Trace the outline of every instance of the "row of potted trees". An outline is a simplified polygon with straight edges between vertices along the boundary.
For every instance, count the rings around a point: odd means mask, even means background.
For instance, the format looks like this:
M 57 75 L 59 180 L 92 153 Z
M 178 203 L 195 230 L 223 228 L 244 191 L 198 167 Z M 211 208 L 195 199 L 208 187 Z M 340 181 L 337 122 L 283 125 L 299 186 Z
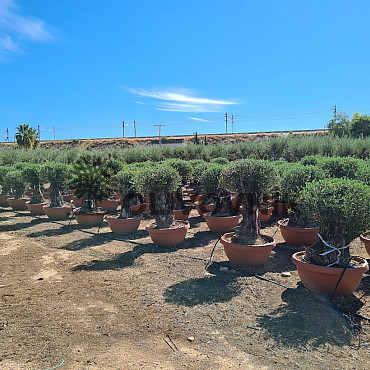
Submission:
M 273 189 L 278 177 L 283 185 L 281 194 L 289 203 L 290 209 L 289 226 L 303 230 L 314 229 L 316 234 L 320 225 L 320 236 L 299 244 L 306 246 L 306 251 L 293 255 L 293 261 L 297 266 L 304 284 L 314 291 L 322 289 L 305 281 L 304 273 L 299 270 L 308 265 L 326 269 L 330 266 L 344 275 L 368 268 L 366 263 L 362 260 L 351 259 L 348 246 L 349 242 L 369 229 L 369 207 L 365 207 L 370 198 L 370 189 L 367 185 L 348 178 L 336 179 L 327 178 L 324 171 L 318 167 L 299 164 L 287 166 L 278 173 L 275 167 L 266 161 L 247 159 L 229 163 L 215 163 L 205 168 L 201 162 L 197 163 L 198 168 L 203 166 L 203 173 L 192 176 L 195 188 L 203 188 L 205 201 L 213 200 L 213 211 L 205 216 L 207 222 L 212 219 L 220 219 L 223 225 L 227 216 L 235 222 L 225 230 L 236 226 L 242 217 L 238 230 L 224 234 L 220 239 L 231 262 L 241 264 L 260 265 L 266 261 L 276 243 L 271 237 L 260 233 L 260 218 L 258 209 L 261 207 L 263 196 Z M 173 244 L 178 245 L 184 238 L 190 223 L 175 220 L 173 214 L 174 203 L 178 208 L 183 206 L 181 188 L 191 172 L 186 164 L 178 162 L 156 164 L 150 163 L 123 168 L 115 163 L 109 167 L 106 162 L 89 157 L 79 161 L 71 171 L 66 165 L 58 164 L 45 165 L 38 169 L 29 167 L 22 170 L 23 176 L 19 176 L 19 170 L 11 171 L 3 177 L 3 190 L 9 188 L 16 197 L 22 197 L 21 185 L 17 183 L 16 178 L 27 179 L 32 188 L 32 199 L 43 202 L 40 189 L 43 177 L 50 182 L 50 206 L 43 209 L 63 206 L 60 189 L 66 186 L 66 172 L 73 172 L 70 184 L 75 190 L 76 195 L 85 199 L 82 207 L 77 211 L 75 215 L 92 215 L 102 217 L 106 214 L 97 208 L 95 200 L 105 192 L 119 192 L 121 200 L 121 210 L 118 218 L 111 217 L 106 220 L 112 223 L 118 220 L 135 220 L 137 226 L 131 227 L 130 232 L 137 230 L 141 217 L 132 217 L 131 206 L 141 193 L 150 197 L 150 210 L 156 219 L 147 228 L 154 242 L 162 246 L 170 246 L 169 237 L 164 237 L 165 243 L 158 240 L 154 234 L 162 235 L 167 228 L 177 231 L 179 235 Z M 232 210 L 232 196 L 231 192 L 236 193 L 242 202 L 241 215 Z M 337 294 L 348 294 L 348 286 L 344 283 L 336 288 Z M 252 251 L 256 251 L 256 256 L 239 257 L 239 251 L 245 255 Z M 353 260 L 361 267 L 360 270 L 349 265 Z M 352 278 L 352 285 L 358 285 L 359 279 Z M 281 223 L 282 234 L 286 224 Z M 183 171 L 181 177 L 178 171 Z

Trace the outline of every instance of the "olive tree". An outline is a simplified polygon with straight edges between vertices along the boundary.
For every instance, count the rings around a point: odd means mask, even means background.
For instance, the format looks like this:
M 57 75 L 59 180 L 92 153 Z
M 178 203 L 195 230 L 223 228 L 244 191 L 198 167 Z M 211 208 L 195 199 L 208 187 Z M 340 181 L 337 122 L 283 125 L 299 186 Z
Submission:
M 271 187 L 275 177 L 274 169 L 269 162 L 261 160 L 251 159 L 243 159 L 231 163 L 221 174 L 220 184 L 224 188 L 238 193 L 242 200 L 243 208 L 242 213 L 243 219 L 236 234 L 242 242 L 249 244 L 253 239 L 256 240 L 258 238 L 259 228 L 258 208 L 261 202 L 262 195 Z

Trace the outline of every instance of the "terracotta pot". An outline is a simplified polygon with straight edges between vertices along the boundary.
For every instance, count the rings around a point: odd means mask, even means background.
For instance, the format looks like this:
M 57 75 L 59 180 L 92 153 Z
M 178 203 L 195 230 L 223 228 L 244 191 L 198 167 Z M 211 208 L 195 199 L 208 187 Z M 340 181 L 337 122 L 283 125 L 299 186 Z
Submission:
M 263 198 L 263 202 L 265 202 L 265 203 L 269 201 L 273 201 L 274 200 L 274 196 L 272 195 L 264 195 Z
M 9 199 L 14 197 L 11 195 L 0 195 L 0 206 L 3 207 L 8 207 L 10 206 L 8 202 L 8 198 Z
M 149 213 L 150 207 L 149 203 L 145 203 L 141 204 L 133 205 L 131 207 L 132 213 L 136 214 Z
M 282 236 L 287 243 L 288 244 L 294 246 L 309 246 L 313 244 L 316 240 L 318 236 L 319 231 L 319 227 L 307 228 L 302 228 L 287 226 L 284 225 L 284 220 L 278 220 L 278 224 L 280 227 L 280 231 Z
M 72 207 L 64 206 L 66 207 L 44 207 L 45 212 L 49 219 L 50 218 L 52 220 L 64 220 L 68 218 L 72 210 Z
M 120 195 L 116 193 L 115 193 L 111 195 L 113 196 L 112 197 L 117 200 L 121 201 L 122 199 L 121 195 Z
M 262 208 L 258 209 L 259 219 L 261 223 L 265 223 L 269 221 L 271 217 L 273 211 L 273 207 L 271 205 L 270 207 L 264 208 Z
M 44 199 L 50 199 L 50 192 L 44 192 L 43 195 Z
M 71 201 L 75 207 L 82 207 L 84 199 L 85 198 L 81 197 L 72 196 Z
M 177 225 L 178 226 L 164 229 L 155 229 L 156 224 L 157 223 L 153 222 L 147 225 L 146 228 L 153 243 L 161 247 L 175 247 L 181 244 L 185 238 L 187 230 L 191 227 L 188 221 L 176 221 Z
M 240 208 L 242 204 L 242 200 L 240 199 L 235 198 L 231 200 L 232 204 L 232 207 L 233 211 L 238 212 L 239 212 Z
M 70 203 L 73 195 L 72 194 L 68 194 L 66 195 L 62 195 L 62 198 L 64 202 L 66 202 Z
M 192 194 L 191 196 L 190 194 L 190 199 L 193 203 L 201 201 L 205 199 L 205 195 L 199 194 Z
M 96 201 L 96 204 L 97 206 L 102 208 L 109 212 L 115 212 L 120 202 L 119 200 L 114 200 L 108 199 L 106 200 L 100 200 Z
M 107 217 L 106 219 L 109 226 L 113 233 L 121 235 L 126 235 L 134 233 L 138 228 L 142 219 L 144 218 L 140 217 L 137 217 L 125 219 L 116 218 L 112 217 Z
M 197 202 L 195 202 L 195 206 L 198 213 L 202 218 L 204 213 L 212 212 L 214 208 L 214 204 L 207 204 L 209 205 L 200 204 Z
M 321 266 L 307 263 L 301 260 L 306 252 L 304 251 L 296 252 L 292 257 L 292 261 L 297 267 L 298 273 L 301 280 L 305 287 L 314 293 L 329 295 L 333 295 L 336 286 L 343 271 L 343 268 L 329 267 Z M 358 257 L 353 257 L 353 259 L 361 264 L 360 266 L 353 268 L 347 268 L 345 271 L 336 291 L 335 295 L 349 295 L 355 291 L 359 285 L 362 277 L 365 272 L 369 270 L 368 262 L 364 258 Z
M 273 208 L 273 215 L 283 216 L 287 216 L 288 215 L 288 211 L 287 204 L 284 202 L 269 202 Z
M 15 211 L 22 211 L 27 210 L 26 202 L 30 200 L 30 198 L 22 198 L 18 199 L 12 198 L 8 198 L 8 200 L 7 200 L 11 208 Z
M 364 244 L 366 250 L 369 256 L 370 256 L 370 238 L 365 236 L 363 233 L 361 236 L 360 234 L 360 239 Z
M 107 213 L 103 211 L 96 211 L 98 212 L 86 213 L 81 213 L 75 212 L 75 217 L 79 225 L 84 226 L 90 226 L 88 227 L 98 226 L 103 222 L 104 216 Z
M 189 219 L 188 218 L 190 213 L 190 208 L 187 209 L 175 210 L 172 211 L 172 212 L 174 216 L 175 220 L 181 220 L 185 221 Z
M 226 254 L 231 263 L 238 265 L 242 265 L 259 266 L 263 265 L 268 259 L 272 250 L 276 245 L 275 241 L 272 237 L 264 235 L 259 235 L 269 241 L 265 244 L 259 245 L 243 245 L 227 240 L 235 234 L 232 231 L 231 233 L 227 233 L 222 236 L 220 241 L 224 248 Z
M 222 234 L 237 226 L 239 222 L 242 218 L 242 215 L 239 214 L 234 216 L 219 217 L 210 215 L 205 213 L 203 216 L 209 228 L 212 232 Z
M 24 193 L 24 195 L 29 196 L 33 195 L 32 194 L 32 191 L 30 190 L 26 190 Z
M 42 203 L 32 204 L 28 202 L 26 202 L 26 206 L 28 210 L 29 210 L 31 214 L 38 215 L 44 215 L 46 214 L 44 208 L 44 206 L 46 206 L 49 204 L 46 202 Z

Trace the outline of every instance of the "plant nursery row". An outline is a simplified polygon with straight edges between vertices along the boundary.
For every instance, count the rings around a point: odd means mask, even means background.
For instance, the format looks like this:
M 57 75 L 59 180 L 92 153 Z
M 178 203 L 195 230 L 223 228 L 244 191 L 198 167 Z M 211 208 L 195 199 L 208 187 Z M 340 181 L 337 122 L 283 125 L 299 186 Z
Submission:
M 274 238 L 263 234 L 262 227 L 274 213 L 286 217 L 278 222 L 282 235 L 288 244 L 304 247 L 302 251 L 295 253 L 292 257 L 304 285 L 313 292 L 331 295 L 349 295 L 356 289 L 369 265 L 365 258 L 350 255 L 350 243 L 359 236 L 370 254 L 370 170 L 368 156 L 333 156 L 318 154 L 313 151 L 293 162 L 285 159 L 283 154 L 292 149 L 292 141 L 302 146 L 301 139 L 279 138 L 258 145 L 271 147 L 276 158 L 260 159 L 253 155 L 233 158 L 230 153 L 232 145 L 217 145 L 212 148 L 193 145 L 183 151 L 199 150 L 201 156 L 216 150 L 206 159 L 165 158 L 169 149 L 131 148 L 133 159 L 138 153 L 146 155 L 135 161 L 127 161 L 129 150 L 104 151 L 56 152 L 53 161 L 42 159 L 43 150 L 18 151 L 14 149 L 1 149 L 0 182 L 2 190 L 0 206 L 10 206 L 15 210 L 27 210 L 36 215 L 46 214 L 51 220 L 61 220 L 74 216 L 79 224 L 85 226 L 99 226 L 105 218 L 113 233 L 121 235 L 134 233 L 139 227 L 143 214 L 150 214 L 154 220 L 145 227 L 154 244 L 166 248 L 176 247 L 184 241 L 189 225 L 188 218 L 190 209 L 195 206 L 211 231 L 220 235 L 220 241 L 230 262 L 237 265 L 261 266 L 265 263 L 276 244 Z M 349 149 L 353 143 L 365 143 L 365 139 L 343 139 L 320 137 L 317 142 L 343 146 L 346 140 Z M 159 155 L 155 160 L 144 160 L 149 153 Z M 313 145 L 310 137 L 305 145 Z M 216 156 L 217 150 L 226 155 Z M 326 276 L 315 279 L 321 272 Z M 240 144 L 236 149 L 244 147 Z

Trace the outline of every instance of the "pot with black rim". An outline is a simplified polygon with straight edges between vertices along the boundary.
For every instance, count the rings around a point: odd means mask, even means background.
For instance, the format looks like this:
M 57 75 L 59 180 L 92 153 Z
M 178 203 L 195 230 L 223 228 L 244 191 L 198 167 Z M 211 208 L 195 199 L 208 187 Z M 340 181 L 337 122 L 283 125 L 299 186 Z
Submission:
M 262 195 L 270 188 L 275 179 L 275 173 L 274 169 L 269 162 L 261 160 L 247 159 L 243 159 L 232 163 L 222 172 L 220 181 L 221 187 L 237 192 L 243 201 L 242 212 L 243 219 L 237 231 L 233 233 L 227 233 L 221 237 L 221 242 L 230 261 L 235 264 L 246 264 L 256 266 L 263 265 L 267 260 L 276 243 L 274 239 L 260 232 L 260 225 L 258 211 L 262 199 Z
M 14 197 L 6 199 L 8 203 L 14 211 L 20 211 L 27 210 L 26 203 L 30 198 L 24 197 L 24 193 L 28 184 L 26 180 L 24 179 L 20 170 L 12 170 L 5 175 L 4 180 L 4 185 L 8 190 L 9 188 Z
M 44 215 L 45 213 L 44 206 L 48 205 L 44 198 L 41 190 L 41 186 L 43 182 L 42 171 L 42 165 L 36 164 L 28 163 L 30 164 L 26 164 L 22 170 L 22 174 L 23 178 L 27 181 L 31 188 L 31 197 L 29 201 L 30 202 L 26 202 L 26 206 L 30 213 L 34 215 Z
M 360 235 L 360 239 L 363 243 L 368 254 L 370 257 L 370 232 L 368 232 Z
M 111 216 L 106 218 L 106 220 L 113 233 L 121 235 L 126 235 L 134 233 L 138 228 L 143 217 L 139 215 L 135 217 L 132 213 L 131 203 L 137 193 L 134 182 L 133 172 L 128 165 L 127 167 L 125 167 L 113 177 L 112 185 L 114 190 L 119 194 L 121 209 L 120 213 L 118 217 Z
M 136 172 L 134 181 L 138 191 L 143 194 L 150 194 L 150 212 L 155 218 L 155 222 L 150 223 L 146 228 L 153 242 L 159 246 L 164 247 L 176 247 L 184 240 L 189 224 L 187 221 L 175 221 L 172 213 L 173 207 L 173 203 L 171 197 L 172 192 L 176 191 L 181 183 L 181 178 L 177 170 L 164 163 L 154 165 L 149 168 L 142 168 Z M 165 235 L 164 239 L 161 238 Z
M 44 210 L 49 219 L 54 220 L 63 220 L 68 218 L 72 210 L 72 206 L 67 206 L 64 202 L 62 196 L 62 191 L 65 187 L 67 183 L 69 176 L 70 167 L 68 165 L 61 163 L 55 163 L 51 162 L 43 165 L 41 171 L 41 175 L 44 179 L 50 183 L 50 206 L 44 206 Z
M 316 180 L 307 185 L 301 193 L 299 202 L 303 210 L 308 217 L 315 217 L 320 225 L 319 238 L 310 246 L 305 247 L 305 251 L 294 255 L 292 261 L 297 267 L 298 273 L 304 285 L 310 290 L 316 293 L 330 295 L 349 295 L 357 288 L 364 272 L 368 270 L 368 263 L 364 258 L 350 256 L 350 243 L 369 228 L 370 210 L 362 207 L 370 197 L 370 187 L 360 182 L 346 178 L 334 178 L 332 179 Z

